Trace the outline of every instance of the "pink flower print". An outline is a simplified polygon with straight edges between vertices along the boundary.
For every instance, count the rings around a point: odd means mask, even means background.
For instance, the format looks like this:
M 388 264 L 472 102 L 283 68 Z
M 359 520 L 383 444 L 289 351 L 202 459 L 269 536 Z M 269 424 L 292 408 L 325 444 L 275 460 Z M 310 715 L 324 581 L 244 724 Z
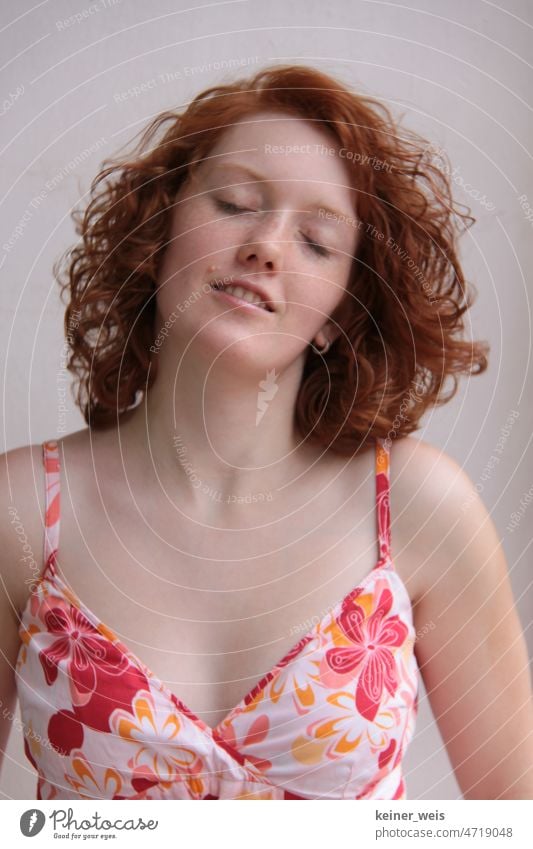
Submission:
M 115 676 L 123 674 L 129 664 L 127 657 L 93 626 L 78 608 L 55 599 L 50 601 L 54 604 L 44 612 L 44 621 L 48 633 L 58 637 L 50 646 L 38 653 L 48 686 L 57 680 L 60 660 L 68 659 L 68 673 L 73 706 L 86 705 L 97 687 L 97 672 L 102 671 Z
M 338 620 L 339 627 L 352 644 L 346 647 L 336 647 L 326 652 L 326 662 L 333 671 L 339 674 L 347 674 L 357 669 L 360 673 L 355 696 L 355 704 L 359 713 L 369 721 L 373 720 L 378 710 L 385 688 L 392 697 L 398 686 L 398 677 L 392 649 L 403 644 L 408 632 L 407 626 L 395 615 L 387 618 L 393 599 L 390 589 L 385 588 L 381 593 L 377 607 L 367 620 L 363 608 L 356 604 L 347 606 L 341 613 Z

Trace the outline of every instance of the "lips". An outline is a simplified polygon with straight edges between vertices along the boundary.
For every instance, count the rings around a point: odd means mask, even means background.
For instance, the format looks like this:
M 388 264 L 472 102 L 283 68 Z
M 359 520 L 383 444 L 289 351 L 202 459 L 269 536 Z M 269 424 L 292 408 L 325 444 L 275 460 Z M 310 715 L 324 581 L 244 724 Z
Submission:
M 275 312 L 276 308 L 270 299 L 268 294 L 263 288 L 252 282 L 246 279 L 223 277 L 225 278 L 212 280 L 210 284 L 214 289 L 222 290 L 229 286 L 238 286 L 259 296 L 261 300 L 269 312 Z

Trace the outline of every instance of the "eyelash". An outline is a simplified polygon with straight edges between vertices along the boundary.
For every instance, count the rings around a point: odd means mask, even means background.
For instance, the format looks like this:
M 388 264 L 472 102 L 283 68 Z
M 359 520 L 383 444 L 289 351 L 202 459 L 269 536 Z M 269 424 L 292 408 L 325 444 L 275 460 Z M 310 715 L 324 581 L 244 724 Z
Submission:
M 253 212 L 253 210 L 249 210 L 245 208 L 240 207 L 233 203 L 221 200 L 217 200 L 216 203 L 222 210 L 231 214 L 235 214 L 243 212 Z M 325 258 L 330 258 L 330 251 L 325 248 L 321 245 L 308 238 L 309 237 L 305 236 L 307 246 L 317 254 Z

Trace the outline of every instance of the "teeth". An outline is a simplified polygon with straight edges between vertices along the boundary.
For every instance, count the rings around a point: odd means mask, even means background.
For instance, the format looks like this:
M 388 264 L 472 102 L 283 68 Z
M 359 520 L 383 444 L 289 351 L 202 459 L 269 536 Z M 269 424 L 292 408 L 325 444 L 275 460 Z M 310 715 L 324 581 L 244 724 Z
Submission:
M 252 303 L 259 305 L 262 305 L 262 300 L 257 294 L 238 285 L 230 285 L 225 286 L 225 291 L 247 302 Z
M 268 311 L 268 307 L 263 302 L 259 295 L 238 285 L 224 285 L 220 283 L 214 283 L 216 289 L 223 289 L 227 292 L 247 302 L 255 304 Z

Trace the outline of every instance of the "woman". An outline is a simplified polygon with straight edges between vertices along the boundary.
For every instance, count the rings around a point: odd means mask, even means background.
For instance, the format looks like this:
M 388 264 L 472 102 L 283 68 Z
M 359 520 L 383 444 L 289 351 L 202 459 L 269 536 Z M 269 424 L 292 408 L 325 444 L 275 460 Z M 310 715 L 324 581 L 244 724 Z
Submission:
M 77 223 L 82 242 L 68 254 L 66 330 L 79 405 L 90 428 L 5 454 L 5 508 L 16 506 L 34 552 L 46 527 L 43 563 L 22 564 L 12 528 L 5 525 L 2 703 L 11 705 L 19 693 L 27 757 L 38 772 L 37 798 L 220 799 L 406 799 L 402 759 L 414 731 L 421 674 L 465 798 L 531 798 L 532 718 L 526 652 L 496 531 L 471 482 L 452 459 L 413 435 L 425 410 L 454 396 L 458 375 L 485 371 L 487 345 L 462 340 L 463 315 L 471 303 L 455 250 L 460 224 L 471 221 L 454 207 L 445 175 L 424 151 L 423 141 L 398 131 L 386 109 L 311 68 L 279 66 L 200 94 L 182 114 L 162 113 L 143 135 L 139 149 L 101 172 L 92 185 L 92 201 Z M 36 466 L 42 482 L 37 506 L 26 492 Z

